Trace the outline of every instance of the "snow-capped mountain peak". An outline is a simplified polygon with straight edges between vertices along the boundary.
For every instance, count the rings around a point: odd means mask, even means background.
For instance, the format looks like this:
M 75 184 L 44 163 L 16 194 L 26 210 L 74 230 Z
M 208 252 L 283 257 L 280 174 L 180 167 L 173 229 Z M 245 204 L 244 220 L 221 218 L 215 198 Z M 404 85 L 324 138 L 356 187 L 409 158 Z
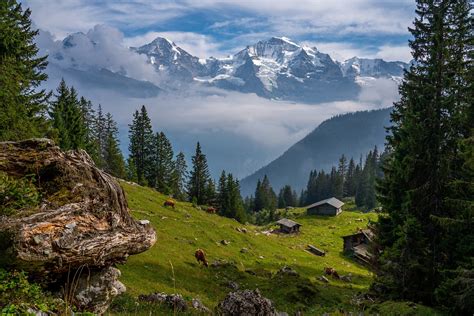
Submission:
M 387 62 L 377 59 L 352 58 L 342 63 L 337 62 L 328 55 L 321 52 L 315 47 L 299 44 L 286 37 L 272 37 L 247 46 L 235 54 L 224 58 L 216 58 L 200 59 L 190 54 L 171 41 L 160 37 L 150 43 L 133 50 L 148 57 L 150 63 L 154 65 L 157 71 L 169 73 L 171 80 L 182 82 L 193 82 L 238 91 L 255 93 L 263 97 L 300 100 L 313 102 L 354 98 L 359 93 L 361 77 L 387 78 L 400 77 L 406 64 L 398 62 Z

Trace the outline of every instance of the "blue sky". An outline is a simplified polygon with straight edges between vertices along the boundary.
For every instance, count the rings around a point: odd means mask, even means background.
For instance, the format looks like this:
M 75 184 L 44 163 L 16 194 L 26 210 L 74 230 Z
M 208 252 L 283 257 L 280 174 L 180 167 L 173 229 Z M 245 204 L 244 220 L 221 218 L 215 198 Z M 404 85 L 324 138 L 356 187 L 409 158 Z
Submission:
M 341 60 L 355 55 L 363 57 L 379 57 L 389 60 L 409 60 L 410 56 L 407 42 L 410 36 L 407 29 L 414 17 L 414 0 L 335 0 L 331 1 L 311 0 L 179 0 L 172 1 L 164 0 L 155 1 L 145 0 L 113 1 L 81 0 L 28 0 L 23 3 L 33 10 L 32 18 L 37 27 L 50 32 L 59 40 L 68 34 L 79 31 L 86 32 L 98 24 L 104 24 L 116 28 L 123 33 L 125 45 L 134 46 L 145 44 L 157 36 L 165 36 L 199 57 L 222 56 L 235 52 L 242 48 L 259 40 L 274 36 L 286 36 L 298 42 L 303 42 L 331 55 L 335 58 Z

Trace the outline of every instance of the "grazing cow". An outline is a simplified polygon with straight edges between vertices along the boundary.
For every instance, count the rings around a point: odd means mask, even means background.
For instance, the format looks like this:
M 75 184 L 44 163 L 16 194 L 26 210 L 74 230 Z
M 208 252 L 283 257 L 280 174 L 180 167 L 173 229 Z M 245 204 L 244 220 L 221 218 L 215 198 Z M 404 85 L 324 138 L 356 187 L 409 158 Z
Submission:
M 336 270 L 334 268 L 326 267 L 325 268 L 325 273 L 326 275 L 330 275 L 337 279 L 340 279 L 340 277 Z
M 175 206 L 175 202 L 173 200 L 169 199 L 165 201 L 164 204 L 165 207 L 171 206 L 173 209 Z
M 199 264 L 200 263 L 202 262 L 204 265 L 204 266 L 208 267 L 208 263 L 206 259 L 204 251 L 201 249 L 197 249 L 195 253 L 195 257 Z
M 206 210 L 207 213 L 211 214 L 215 214 L 217 210 L 215 209 L 217 208 L 212 207 L 208 207 Z

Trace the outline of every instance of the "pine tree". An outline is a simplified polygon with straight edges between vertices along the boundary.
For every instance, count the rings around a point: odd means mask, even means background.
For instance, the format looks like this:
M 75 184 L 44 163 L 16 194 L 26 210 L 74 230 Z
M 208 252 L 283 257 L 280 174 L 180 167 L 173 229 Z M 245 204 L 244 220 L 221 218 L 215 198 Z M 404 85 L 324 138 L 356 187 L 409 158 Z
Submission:
M 410 43 L 415 62 L 405 76 L 400 88 L 401 100 L 395 104 L 391 117 L 393 123 L 387 141 L 391 152 L 384 165 L 384 177 L 379 186 L 380 200 L 388 216 L 381 218 L 377 226 L 379 247 L 384 250 L 380 260 L 380 268 L 376 282 L 383 285 L 385 294 L 391 298 L 408 299 L 429 304 L 437 303 L 435 293 L 441 284 L 446 284 L 447 278 L 443 271 L 456 269 L 462 260 L 469 262 L 465 267 L 473 269 L 473 247 L 468 247 L 459 252 L 455 250 L 465 247 L 464 241 L 472 245 L 472 195 L 466 198 L 471 208 L 460 208 L 452 202 L 453 197 L 460 193 L 457 188 L 452 191 L 451 185 L 465 176 L 459 167 L 465 162 L 460 145 L 472 126 L 472 120 L 468 123 L 463 120 L 472 105 L 472 83 L 469 76 L 472 71 L 472 24 L 471 7 L 468 1 L 450 1 L 418 0 L 416 12 L 418 16 L 410 30 L 414 38 Z M 466 213 L 468 219 L 462 230 L 449 230 L 446 223 L 458 221 Z M 463 313 L 469 313 L 469 304 L 462 306 L 454 306 Z M 456 304 L 455 299 L 446 304 Z
M 79 102 L 77 93 L 74 87 L 70 87 L 67 105 L 65 112 L 65 120 L 67 125 L 67 129 L 69 134 L 69 138 L 71 143 L 71 149 L 84 149 L 85 147 L 86 128 L 83 120 L 82 113 Z
M 71 148 L 71 141 L 69 137 L 69 133 L 67 123 L 65 116 L 65 112 L 68 106 L 67 104 L 69 101 L 69 90 L 63 78 L 58 87 L 54 96 L 55 100 L 51 102 L 51 105 L 49 109 L 49 115 L 51 119 L 52 123 L 52 127 L 54 128 L 58 144 L 61 148 L 66 150 Z
M 136 165 L 133 160 L 133 158 L 129 157 L 126 162 L 126 167 L 125 165 L 126 173 L 126 178 L 129 182 L 130 181 L 137 183 L 138 182 L 138 178 L 136 169 Z
M 229 195 L 227 181 L 227 176 L 224 170 L 223 170 L 219 179 L 218 184 L 217 205 L 218 210 L 220 215 L 223 216 L 230 217 L 230 214 L 228 212 L 229 208 L 230 208 L 228 204 L 229 200 Z
M 155 188 L 160 192 L 164 194 L 171 194 L 172 192 L 174 169 L 174 164 L 173 159 L 174 155 L 172 147 L 170 142 L 164 133 L 160 132 L 161 133 L 156 133 L 154 140 L 153 153 L 153 157 L 152 157 L 154 165 L 153 174 L 153 178 L 149 180 L 149 185 Z
M 129 146 L 130 156 L 133 160 L 137 174 L 137 179 L 140 184 L 146 184 L 154 181 L 153 172 L 153 163 L 152 159 L 153 147 L 153 141 L 154 137 L 152 129 L 151 122 L 146 109 L 143 105 L 140 111 L 136 111 L 133 116 L 133 120 L 129 127 L 129 137 L 130 141 Z
M 207 199 L 209 179 L 210 179 L 207 162 L 206 156 L 202 152 L 201 147 L 199 141 L 196 146 L 195 154 L 192 158 L 192 168 L 189 179 L 188 188 L 188 196 L 191 201 L 195 200 L 199 204 L 205 204 L 208 202 Z
M 81 97 L 79 103 L 79 108 L 80 106 L 82 120 L 84 124 L 85 130 L 84 143 L 85 141 L 85 149 L 97 165 L 99 159 L 99 149 L 96 137 L 96 123 L 95 112 L 92 105 L 91 101 L 87 100 L 83 97 Z
M 347 159 L 344 154 L 343 154 L 339 160 L 339 164 L 338 165 L 336 181 L 334 195 L 336 198 L 341 199 L 346 196 L 345 187 L 345 183 L 347 179 Z
M 268 210 L 273 211 L 277 208 L 278 204 L 278 200 L 276 195 L 271 186 L 266 174 L 261 182 L 260 179 L 257 183 L 257 187 L 255 193 L 255 204 L 254 211 L 256 212 L 260 211 L 264 209 Z
M 104 164 L 105 162 L 104 170 L 109 173 L 117 177 L 121 178 L 125 178 L 126 175 L 125 164 L 122 154 L 119 147 L 118 132 L 117 125 L 110 113 L 107 113 L 105 117 L 105 132 L 106 136 L 105 141 Z
M 185 158 L 184 153 L 180 152 L 176 157 L 174 164 L 173 176 L 172 185 L 172 191 L 175 198 L 179 200 L 183 201 L 187 199 L 186 191 L 187 175 L 187 166 Z
M 278 197 L 278 207 L 281 208 L 285 208 L 289 206 L 293 206 L 292 207 L 296 206 L 297 202 L 297 198 L 296 194 L 289 185 L 285 185 L 280 191 Z
M 47 64 L 47 56 L 37 58 L 38 49 L 34 41 L 39 31 L 32 29 L 30 17 L 31 11 L 27 9 L 23 11 L 22 5 L 13 0 L 5 0 L 0 2 L 0 122 L 0 141 L 9 140 L 16 140 L 34 137 L 43 136 L 47 129 L 45 114 L 50 93 L 37 88 L 47 79 L 45 71 Z
M 356 173 L 356 166 L 353 158 L 351 158 L 348 166 L 346 180 L 344 184 L 346 196 L 354 196 L 355 194 L 356 176 L 355 171 Z

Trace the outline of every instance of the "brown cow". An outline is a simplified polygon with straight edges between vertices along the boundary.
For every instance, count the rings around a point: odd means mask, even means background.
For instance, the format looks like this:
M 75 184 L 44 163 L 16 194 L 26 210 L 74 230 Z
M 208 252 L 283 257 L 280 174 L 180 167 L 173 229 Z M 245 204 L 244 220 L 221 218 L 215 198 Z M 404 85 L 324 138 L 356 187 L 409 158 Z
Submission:
M 195 257 L 199 264 L 200 263 L 202 262 L 204 265 L 204 266 L 208 267 L 208 262 L 207 262 L 205 254 L 203 250 L 201 249 L 197 249 L 195 253 Z
M 340 279 L 340 277 L 336 270 L 334 268 L 326 267 L 325 268 L 325 273 L 326 275 L 330 275 L 337 279 Z
M 217 210 L 215 209 L 217 208 L 212 207 L 208 207 L 206 210 L 207 213 L 211 214 L 215 214 Z
M 165 201 L 164 204 L 165 207 L 171 206 L 173 209 L 175 206 L 175 202 L 173 200 L 169 199 Z

